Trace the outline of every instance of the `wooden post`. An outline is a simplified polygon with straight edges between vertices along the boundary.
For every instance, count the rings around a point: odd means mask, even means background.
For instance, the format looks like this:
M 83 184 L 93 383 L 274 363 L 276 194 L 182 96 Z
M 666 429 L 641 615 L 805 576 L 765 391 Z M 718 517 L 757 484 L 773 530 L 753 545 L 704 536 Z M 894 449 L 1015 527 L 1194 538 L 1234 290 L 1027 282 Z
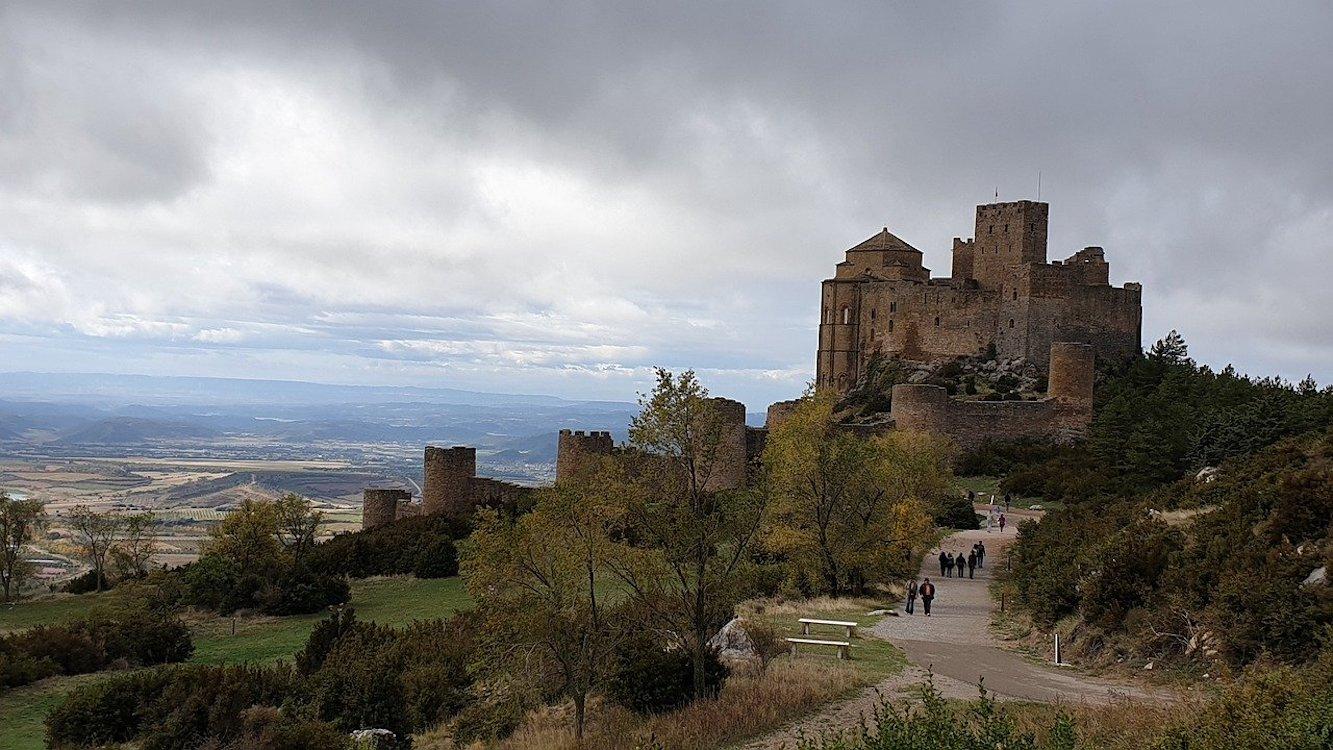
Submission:
M 1060 652 L 1060 637 L 1058 633 L 1054 634 L 1055 656 L 1055 664 L 1058 665 L 1061 663 Z

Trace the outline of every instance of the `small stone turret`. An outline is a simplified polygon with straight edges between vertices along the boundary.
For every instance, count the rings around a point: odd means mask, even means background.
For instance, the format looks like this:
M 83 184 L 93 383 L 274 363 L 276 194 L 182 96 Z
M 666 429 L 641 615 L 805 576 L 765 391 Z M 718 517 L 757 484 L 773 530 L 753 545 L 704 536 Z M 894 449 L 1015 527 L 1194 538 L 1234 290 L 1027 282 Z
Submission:
M 610 431 L 572 431 L 568 429 L 560 429 L 558 439 L 558 448 L 556 478 L 557 483 L 570 481 L 588 466 L 594 457 L 609 455 L 615 446 Z
M 719 397 L 709 400 L 722 422 L 721 433 L 717 450 L 704 490 L 716 491 L 740 488 L 746 486 L 748 463 L 746 425 L 746 406 L 741 402 Z
M 471 483 L 476 474 L 476 448 L 461 446 L 446 448 L 426 446 L 424 460 L 424 481 L 422 505 L 422 513 L 428 515 L 441 513 L 452 516 L 462 516 L 471 511 Z
M 393 522 L 398 514 L 400 502 L 405 503 L 410 501 L 412 493 L 401 489 L 375 488 L 366 488 L 363 495 L 362 529 L 370 529 L 386 525 Z

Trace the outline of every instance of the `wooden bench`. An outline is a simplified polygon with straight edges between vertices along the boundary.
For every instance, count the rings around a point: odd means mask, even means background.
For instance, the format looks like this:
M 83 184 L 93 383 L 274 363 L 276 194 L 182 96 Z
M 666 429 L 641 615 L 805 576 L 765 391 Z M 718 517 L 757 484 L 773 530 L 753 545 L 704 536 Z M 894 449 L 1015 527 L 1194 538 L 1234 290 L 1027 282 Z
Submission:
M 802 624 L 802 635 L 810 635 L 810 625 L 819 625 L 835 627 L 845 627 L 848 639 L 855 635 L 856 622 L 846 621 L 839 621 L 805 618 L 801 618 L 797 621 Z
M 850 643 L 846 641 L 834 641 L 803 638 L 792 638 L 790 637 L 785 639 L 791 644 L 791 653 L 792 657 L 797 656 L 797 652 L 798 644 L 826 646 L 833 646 L 837 648 L 837 658 L 841 660 L 849 658 Z

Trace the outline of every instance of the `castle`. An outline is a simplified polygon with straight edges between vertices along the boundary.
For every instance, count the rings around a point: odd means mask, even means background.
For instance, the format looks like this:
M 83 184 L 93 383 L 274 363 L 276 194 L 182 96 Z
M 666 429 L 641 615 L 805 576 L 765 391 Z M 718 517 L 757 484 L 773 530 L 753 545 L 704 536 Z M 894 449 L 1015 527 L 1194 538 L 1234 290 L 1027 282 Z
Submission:
M 478 507 L 502 508 L 520 505 L 536 490 L 532 487 L 476 476 L 476 448 L 466 446 L 443 447 L 426 446 L 424 454 L 424 481 L 420 502 L 413 502 L 410 491 L 396 488 L 366 488 L 363 494 L 362 529 L 375 528 L 409 516 L 442 514 L 453 517 L 464 517 Z M 766 430 L 746 426 L 746 409 L 743 403 L 723 398 L 712 398 L 712 402 L 722 421 L 721 437 L 705 489 L 718 491 L 743 487 L 749 482 L 750 470 L 762 453 Z M 617 449 L 609 431 L 576 431 L 562 428 L 558 433 L 556 483 L 570 481 L 600 457 L 610 455 Z
M 1048 205 L 1040 202 L 1022 201 L 977 206 L 974 239 L 954 238 L 952 277 L 932 279 L 919 251 L 885 230 L 849 250 L 833 277 L 823 282 L 815 386 L 843 393 L 854 387 L 873 355 L 928 361 L 987 354 L 1032 362 L 1047 372 L 1047 398 L 1033 401 L 982 401 L 951 398 L 944 387 L 909 383 L 893 385 L 889 420 L 851 429 L 919 431 L 948 437 L 963 454 L 988 441 L 1031 437 L 1066 441 L 1082 435 L 1092 420 L 1094 368 L 1097 358 L 1114 362 L 1140 353 L 1141 286 L 1135 282 L 1112 288 L 1102 248 L 1089 246 L 1063 261 L 1046 262 Z M 363 528 L 374 528 L 407 516 L 438 514 L 461 517 L 480 506 L 509 507 L 521 504 L 535 489 L 477 476 L 475 447 L 425 447 L 422 501 L 418 502 L 404 489 L 368 488 L 364 492 Z M 724 422 L 723 438 L 706 489 L 717 491 L 747 486 L 763 450 L 767 432 L 792 413 L 800 401 L 778 402 L 768 408 L 765 428 L 747 427 L 745 405 L 717 397 L 713 402 Z M 556 483 L 568 482 L 597 458 L 618 451 L 609 432 L 559 431 Z
M 1117 288 L 1109 285 L 1109 267 L 1101 247 L 1087 247 L 1063 261 L 1047 262 L 1048 204 L 1025 200 L 977 206 L 973 239 L 953 239 L 952 276 L 934 279 L 923 265 L 921 252 L 885 229 L 847 251 L 833 278 L 823 281 L 815 386 L 845 392 L 855 386 L 872 356 L 880 354 L 911 360 L 933 361 L 993 352 L 1000 358 L 1028 360 L 1044 368 L 1054 342 L 1080 342 L 1092 345 L 1097 357 L 1106 361 L 1125 359 L 1140 352 L 1141 285 L 1133 282 Z

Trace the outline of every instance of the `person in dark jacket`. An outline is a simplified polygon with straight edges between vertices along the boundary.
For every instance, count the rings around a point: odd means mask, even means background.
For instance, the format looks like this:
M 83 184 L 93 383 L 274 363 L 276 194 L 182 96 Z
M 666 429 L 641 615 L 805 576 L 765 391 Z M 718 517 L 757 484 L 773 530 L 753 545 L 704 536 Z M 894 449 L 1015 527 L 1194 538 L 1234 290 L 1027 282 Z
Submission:
M 975 550 L 969 553 L 967 559 L 968 575 L 969 579 L 974 579 L 974 574 L 977 563 Z
M 905 611 L 909 614 L 914 614 L 914 606 L 916 598 L 918 594 L 918 586 L 917 582 L 914 578 L 908 585 L 906 596 L 906 604 Z
M 935 587 L 927 577 L 920 586 L 918 592 L 922 600 L 923 608 L 925 616 L 929 617 L 932 602 L 935 596 Z
M 979 541 L 977 544 L 977 560 L 979 568 L 984 568 L 984 560 L 986 552 L 984 546 L 984 542 Z
M 949 553 L 946 560 L 945 573 L 946 577 L 953 577 L 953 573 L 955 564 L 955 559 L 953 553 Z
M 941 550 L 939 554 L 940 575 L 943 576 L 945 575 L 947 560 L 945 551 Z

